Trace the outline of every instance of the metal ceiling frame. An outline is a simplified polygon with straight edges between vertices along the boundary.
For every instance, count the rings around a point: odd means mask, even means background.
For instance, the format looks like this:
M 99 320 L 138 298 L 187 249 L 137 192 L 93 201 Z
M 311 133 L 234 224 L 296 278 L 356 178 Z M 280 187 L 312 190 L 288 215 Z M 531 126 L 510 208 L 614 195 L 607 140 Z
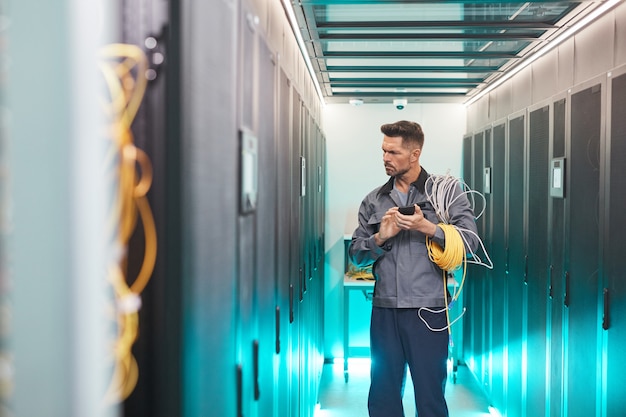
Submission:
M 424 1 L 378 0 L 302 0 L 292 5 L 309 60 L 326 102 L 346 103 L 355 98 L 368 102 L 391 102 L 397 98 L 405 98 L 412 102 L 465 102 L 543 46 L 574 22 L 580 19 L 602 2 L 590 1 L 486 1 L 480 2 L 465 0 Z M 353 7 L 377 5 L 383 8 L 392 4 L 418 7 L 456 4 L 462 7 L 490 7 L 519 5 L 519 11 L 508 19 L 496 18 L 492 20 L 484 18 L 462 20 L 395 20 L 391 19 L 369 20 L 364 19 L 328 21 L 316 20 L 316 7 L 335 5 Z M 516 19 L 524 9 L 537 5 L 559 5 L 560 12 L 535 21 Z M 441 46 L 433 50 L 410 50 L 416 45 Z M 448 50 L 461 42 L 462 50 Z M 330 43 L 339 44 L 341 48 L 326 48 Z

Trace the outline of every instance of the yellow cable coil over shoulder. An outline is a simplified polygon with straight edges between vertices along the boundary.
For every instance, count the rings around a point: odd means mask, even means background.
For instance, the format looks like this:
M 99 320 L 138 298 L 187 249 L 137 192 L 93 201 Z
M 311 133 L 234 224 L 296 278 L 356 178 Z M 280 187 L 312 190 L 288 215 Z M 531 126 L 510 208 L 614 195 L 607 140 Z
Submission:
M 148 156 L 134 145 L 131 126 L 143 99 L 147 84 L 145 75 L 148 65 L 147 57 L 138 46 L 125 44 L 110 44 L 102 48 L 100 56 L 100 66 L 109 95 L 103 104 L 103 108 L 110 121 L 108 136 L 112 144 L 106 161 L 117 190 L 109 220 L 109 229 L 112 234 L 114 250 L 119 255 L 110 267 L 109 278 L 115 297 L 113 312 L 117 325 L 117 337 L 113 349 L 114 366 L 112 380 L 105 395 L 106 403 L 116 403 L 124 400 L 134 391 L 138 378 L 138 368 L 136 360 L 132 354 L 132 347 L 137 338 L 139 325 L 140 294 L 146 286 L 153 272 L 156 259 L 157 247 L 156 229 L 147 194 L 152 182 L 152 168 Z M 128 244 L 140 220 L 144 235 L 144 253 L 140 269 L 135 278 L 125 276 L 128 266 Z

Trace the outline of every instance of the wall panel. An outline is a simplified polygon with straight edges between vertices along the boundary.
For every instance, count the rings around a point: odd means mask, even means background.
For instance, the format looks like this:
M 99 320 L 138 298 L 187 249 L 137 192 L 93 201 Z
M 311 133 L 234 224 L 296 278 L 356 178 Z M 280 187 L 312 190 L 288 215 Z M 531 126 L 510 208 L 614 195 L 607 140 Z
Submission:
M 507 117 L 513 112 L 512 107 L 512 84 L 509 82 L 505 82 L 503 86 L 497 90 L 496 94 L 495 99 L 490 100 L 491 106 L 493 110 L 491 114 L 491 119 L 498 120 Z M 488 119 L 483 122 L 488 123 L 489 119 Z
M 608 68 L 613 67 L 614 48 L 615 36 L 614 15 L 611 13 L 600 18 L 597 24 L 589 27 L 583 32 L 577 35 L 574 41 L 575 45 L 574 61 L 575 75 L 574 84 L 583 82 L 602 73 Z
M 507 114 L 524 109 L 532 104 L 532 76 L 531 68 L 527 67 L 520 71 L 517 76 L 508 81 L 511 83 L 511 92 L 512 96 L 511 101 L 511 110 Z
M 541 60 L 531 67 L 532 86 L 532 103 L 540 102 L 549 98 L 558 93 L 557 87 L 558 85 L 558 52 L 553 50 L 547 54 L 544 59 Z
M 615 32 L 614 37 L 615 57 L 613 63 L 616 67 L 626 64 L 626 8 L 624 7 L 616 9 L 615 14 Z
M 575 72 L 574 59 L 574 53 L 575 49 L 574 44 L 574 39 L 568 39 L 558 46 L 558 68 L 557 87 L 557 91 L 564 91 L 574 85 L 574 76 Z

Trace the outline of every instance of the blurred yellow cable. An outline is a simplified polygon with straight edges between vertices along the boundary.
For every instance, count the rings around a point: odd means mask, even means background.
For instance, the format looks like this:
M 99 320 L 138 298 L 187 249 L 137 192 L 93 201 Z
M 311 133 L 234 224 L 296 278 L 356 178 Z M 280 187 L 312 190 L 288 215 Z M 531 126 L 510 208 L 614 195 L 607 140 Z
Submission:
M 447 328 L 449 333 L 451 333 L 451 324 L 449 314 L 447 286 L 447 272 L 453 272 L 463 265 L 463 274 L 460 286 L 455 292 L 451 300 L 455 302 L 460 293 L 465 280 L 466 264 L 466 253 L 464 243 L 459 231 L 453 225 L 441 223 L 438 226 L 443 230 L 445 237 L 445 249 L 428 237 L 426 237 L 426 244 L 430 260 L 436 264 L 442 269 L 446 318 L 447 318 Z
M 104 399 L 109 403 L 116 403 L 124 400 L 134 391 L 138 378 L 138 365 L 132 353 L 132 347 L 137 338 L 139 325 L 138 312 L 141 306 L 140 294 L 146 286 L 152 274 L 156 260 L 157 246 L 156 229 L 152 212 L 147 197 L 152 181 L 152 167 L 148 156 L 141 150 L 135 146 L 131 126 L 143 99 L 147 84 L 145 73 L 148 68 L 147 58 L 141 49 L 135 45 L 121 44 L 111 44 L 102 48 L 100 66 L 108 91 L 108 99 L 104 100 L 103 107 L 105 114 L 111 119 L 107 134 L 112 140 L 113 148 L 106 158 L 107 167 L 112 166 L 118 187 L 117 197 L 111 210 L 110 226 L 122 251 L 118 264 L 112 265 L 109 279 L 113 287 L 116 301 L 115 312 L 117 319 L 117 339 L 112 351 L 115 361 L 112 380 Z M 144 234 L 144 252 L 140 270 L 134 280 L 125 275 L 128 261 L 128 243 L 136 229 L 138 219 L 140 219 Z

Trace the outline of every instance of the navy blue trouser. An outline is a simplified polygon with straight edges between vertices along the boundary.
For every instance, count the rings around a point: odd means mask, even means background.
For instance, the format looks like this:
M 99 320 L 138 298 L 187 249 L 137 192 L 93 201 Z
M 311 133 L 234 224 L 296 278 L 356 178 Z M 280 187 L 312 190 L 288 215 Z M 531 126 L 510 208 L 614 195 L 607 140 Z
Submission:
M 368 402 L 369 417 L 404 417 L 402 401 L 407 364 L 410 370 L 414 387 L 417 414 L 421 417 L 448 417 L 448 410 L 444 395 L 447 373 L 447 364 L 449 336 L 448 331 L 431 331 L 418 316 L 418 309 L 398 309 L 373 307 L 370 332 L 371 344 L 371 383 Z M 438 329 L 444 328 L 447 323 L 445 312 L 436 314 L 422 310 L 421 315 L 428 323 L 431 328 Z

